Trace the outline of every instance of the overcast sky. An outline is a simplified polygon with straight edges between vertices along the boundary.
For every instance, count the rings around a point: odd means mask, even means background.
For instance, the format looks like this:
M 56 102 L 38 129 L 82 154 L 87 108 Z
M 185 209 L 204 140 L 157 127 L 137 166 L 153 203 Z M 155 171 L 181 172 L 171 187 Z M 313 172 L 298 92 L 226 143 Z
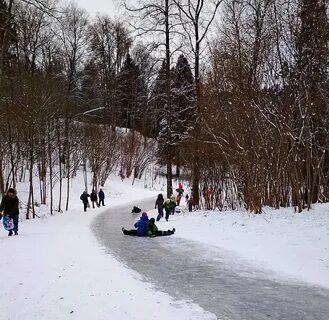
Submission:
M 118 16 L 120 10 L 118 4 L 121 1 L 115 0 L 75 0 L 79 7 L 85 8 L 91 15 L 95 15 L 97 12 L 101 13 L 105 13 L 112 17 L 117 16 Z

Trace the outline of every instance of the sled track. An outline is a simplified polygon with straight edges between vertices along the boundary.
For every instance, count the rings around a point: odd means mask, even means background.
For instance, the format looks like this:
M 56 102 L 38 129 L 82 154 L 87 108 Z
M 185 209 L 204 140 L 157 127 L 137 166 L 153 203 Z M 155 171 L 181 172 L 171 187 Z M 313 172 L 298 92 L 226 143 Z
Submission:
M 224 250 L 213 248 L 179 238 L 179 229 L 172 237 L 148 238 L 131 237 L 122 235 L 121 226 L 129 227 L 133 225 L 134 217 L 130 212 L 133 205 L 125 205 L 110 210 L 100 215 L 93 221 L 92 228 L 99 242 L 120 261 L 143 276 L 145 280 L 153 283 L 161 290 L 176 298 L 190 300 L 199 305 L 205 310 L 214 313 L 220 320 L 263 320 L 267 319 L 286 320 L 329 320 L 329 290 L 318 287 L 309 286 L 302 283 L 276 280 L 273 274 L 258 270 Z M 141 208 L 152 208 L 154 204 L 154 199 L 137 203 Z

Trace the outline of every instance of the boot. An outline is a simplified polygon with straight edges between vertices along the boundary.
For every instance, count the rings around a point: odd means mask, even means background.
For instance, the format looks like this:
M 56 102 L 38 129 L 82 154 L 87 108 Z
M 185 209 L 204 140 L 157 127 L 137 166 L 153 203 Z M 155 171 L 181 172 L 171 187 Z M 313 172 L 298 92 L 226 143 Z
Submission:
M 8 234 L 8 236 L 12 236 L 13 235 L 13 231 L 11 229 Z

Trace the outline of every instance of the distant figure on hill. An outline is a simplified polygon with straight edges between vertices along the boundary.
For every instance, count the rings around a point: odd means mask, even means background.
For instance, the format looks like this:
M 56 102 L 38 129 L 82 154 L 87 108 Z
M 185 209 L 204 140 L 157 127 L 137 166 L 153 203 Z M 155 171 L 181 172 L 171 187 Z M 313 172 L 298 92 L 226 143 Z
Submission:
M 102 203 L 102 206 L 105 206 L 104 202 L 105 196 L 105 195 L 102 189 L 101 188 L 98 194 L 99 202 L 98 206 L 101 206 Z
M 4 216 L 4 220 L 12 220 L 11 224 L 10 229 L 6 229 L 9 231 L 8 236 L 12 236 L 14 231 L 14 235 L 18 235 L 19 210 L 19 200 L 17 196 L 16 190 L 12 188 L 9 188 L 6 194 L 2 199 L 0 206 L 0 217 Z
M 183 186 L 181 182 L 179 182 L 178 187 L 176 190 L 177 191 L 179 196 L 182 196 L 184 192 Z
M 155 210 L 157 207 L 158 211 L 158 215 L 156 221 L 159 221 L 163 216 L 164 203 L 164 199 L 162 194 L 159 194 L 155 203 Z
M 192 212 L 194 203 L 192 195 L 188 200 L 188 206 L 189 212 Z
M 91 196 L 86 192 L 88 191 L 85 191 L 81 194 L 80 199 L 81 200 L 82 200 L 84 207 L 84 212 L 88 211 L 87 210 L 88 205 L 89 207 L 89 203 L 88 198 Z
M 93 189 L 91 195 L 90 193 L 90 198 L 92 203 L 92 207 L 95 208 L 95 202 L 97 207 L 98 205 L 98 199 L 96 191 Z

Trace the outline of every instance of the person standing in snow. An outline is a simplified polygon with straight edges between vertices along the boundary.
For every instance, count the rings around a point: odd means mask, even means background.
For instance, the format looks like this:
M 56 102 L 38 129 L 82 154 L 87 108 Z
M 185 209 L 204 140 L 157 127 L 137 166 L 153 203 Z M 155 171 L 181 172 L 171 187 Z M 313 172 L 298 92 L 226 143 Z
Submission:
M 13 220 L 13 224 L 14 226 L 12 230 L 9 230 L 8 236 L 12 236 L 14 231 L 14 235 L 18 235 L 19 210 L 19 200 L 17 196 L 16 190 L 12 188 L 9 188 L 6 194 L 3 198 L 0 205 L 0 213 L 1 217 L 4 216 L 8 216 Z
M 80 199 L 81 200 L 82 200 L 84 207 L 84 212 L 88 211 L 87 210 L 88 205 L 89 207 L 89 203 L 88 198 L 91 196 L 85 191 L 81 194 Z
M 156 221 L 159 221 L 163 216 L 164 203 L 164 199 L 162 194 L 159 194 L 155 203 L 155 210 L 157 207 L 158 211 L 158 215 Z
M 182 196 L 184 192 L 183 186 L 181 182 L 179 182 L 178 187 L 176 190 L 177 191 L 179 196 L 182 197 Z
M 99 202 L 98 206 L 100 207 L 102 203 L 102 206 L 105 206 L 104 202 L 105 196 L 105 195 L 102 189 L 101 188 L 98 194 Z
M 167 199 L 164 204 L 164 208 L 166 213 L 165 218 L 167 222 L 169 218 L 169 216 L 171 213 L 172 215 L 175 209 L 176 204 L 175 197 L 172 199 Z
M 192 212 L 193 208 L 194 200 L 193 202 L 193 197 L 191 196 L 188 200 L 188 206 L 189 212 Z
M 91 195 L 90 193 L 90 198 L 92 203 L 92 207 L 95 208 L 95 202 L 97 207 L 98 205 L 98 201 L 97 203 L 98 199 L 97 194 L 95 190 L 93 188 Z

